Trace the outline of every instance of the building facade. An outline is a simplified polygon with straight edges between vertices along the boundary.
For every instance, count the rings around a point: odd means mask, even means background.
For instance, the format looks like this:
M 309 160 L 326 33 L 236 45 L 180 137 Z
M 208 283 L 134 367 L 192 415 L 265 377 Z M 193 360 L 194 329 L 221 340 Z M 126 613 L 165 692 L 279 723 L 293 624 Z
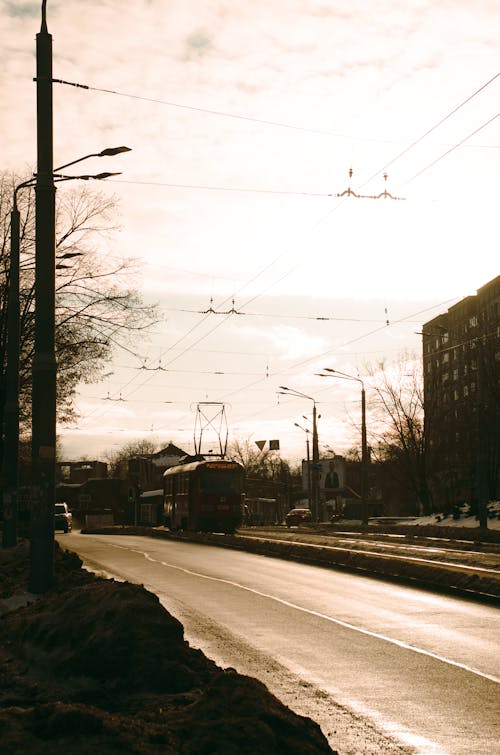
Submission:
M 500 435 L 500 275 L 477 290 L 476 295 L 467 297 L 423 325 L 423 357 L 425 425 L 428 473 L 437 506 L 450 507 L 465 500 L 475 506 L 499 499 Z

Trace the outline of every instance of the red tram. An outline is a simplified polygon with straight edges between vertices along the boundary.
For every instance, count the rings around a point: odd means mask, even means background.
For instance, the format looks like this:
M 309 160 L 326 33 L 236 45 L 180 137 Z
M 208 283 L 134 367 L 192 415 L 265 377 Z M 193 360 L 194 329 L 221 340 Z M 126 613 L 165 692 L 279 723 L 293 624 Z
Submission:
M 172 529 L 183 529 L 199 531 L 211 531 L 231 533 L 241 524 L 242 518 L 244 467 L 237 462 L 221 459 L 204 459 L 190 462 L 172 467 L 166 470 L 163 476 L 164 488 L 164 524 Z

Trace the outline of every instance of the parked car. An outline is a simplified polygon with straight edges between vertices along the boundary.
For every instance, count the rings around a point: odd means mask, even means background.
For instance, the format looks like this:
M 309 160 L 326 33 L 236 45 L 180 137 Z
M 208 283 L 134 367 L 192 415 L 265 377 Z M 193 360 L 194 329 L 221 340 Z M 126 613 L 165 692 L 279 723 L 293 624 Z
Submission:
M 67 504 L 63 502 L 55 503 L 54 516 L 54 529 L 57 530 L 59 529 L 64 531 L 66 533 L 70 532 L 72 528 L 72 515 L 68 508 Z
M 285 519 L 285 523 L 287 527 L 300 524 L 307 522 L 312 522 L 312 514 L 310 509 L 306 508 L 296 508 L 291 510 L 286 514 Z

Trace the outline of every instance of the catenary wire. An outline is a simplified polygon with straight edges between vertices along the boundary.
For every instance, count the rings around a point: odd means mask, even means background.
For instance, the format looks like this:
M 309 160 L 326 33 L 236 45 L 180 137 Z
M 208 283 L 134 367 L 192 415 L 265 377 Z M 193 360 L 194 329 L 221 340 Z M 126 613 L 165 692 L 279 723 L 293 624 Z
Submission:
M 413 143 L 405 150 L 393 159 L 388 165 L 392 164 L 404 154 L 410 150 L 414 146 L 432 131 L 434 130 L 446 120 L 454 114 L 464 105 L 469 101 L 493 81 L 497 78 L 500 74 L 496 74 L 494 77 L 487 82 L 480 88 L 477 90 L 446 116 L 442 119 L 424 134 L 417 140 Z M 97 91 L 105 91 L 109 93 L 115 94 L 119 94 L 123 96 L 133 96 L 131 95 L 123 95 L 123 93 L 120 93 L 113 90 L 97 90 L 97 88 L 91 87 L 84 85 L 75 85 L 70 82 L 66 82 L 61 80 L 55 80 L 60 83 L 73 85 L 76 86 L 81 86 L 82 88 L 93 89 Z M 178 358 L 188 350 L 196 345 L 202 340 L 206 337 L 218 327 L 223 323 L 221 323 L 218 325 L 207 334 L 203 336 L 197 341 L 181 353 L 177 358 Z M 230 116 L 230 114 L 223 113 L 218 111 L 207 111 L 203 109 L 198 108 L 194 108 L 190 106 L 185 106 L 189 109 L 201 110 L 203 112 L 209 112 L 212 114 L 221 115 L 225 115 Z M 261 121 L 258 119 L 251 119 L 264 123 L 268 125 L 274 125 L 287 126 L 287 124 L 281 124 L 276 122 L 266 121 Z M 316 227 L 334 211 L 343 203 L 339 203 L 334 209 L 329 212 L 326 217 L 321 219 L 313 226 Z M 440 159 L 448 154 L 463 143 L 466 139 L 461 141 L 461 143 L 456 145 L 446 152 Z M 153 101 L 159 102 L 162 104 L 172 105 L 176 105 L 176 103 L 171 103 L 166 101 L 152 100 Z M 425 168 L 419 173 L 421 173 L 425 170 L 429 169 L 437 160 Z M 384 170 L 386 168 L 382 168 L 372 177 L 374 177 Z M 274 264 L 282 255 L 280 255 L 270 264 Z M 247 120 L 247 118 L 240 116 L 234 116 L 241 119 Z M 281 280 L 288 275 L 291 274 L 291 271 L 281 278 L 278 280 Z M 299 130 L 305 130 L 301 127 L 292 127 L 295 128 L 299 128 Z M 249 301 L 254 301 L 259 296 L 257 296 Z M 186 336 L 195 329 L 193 327 Z M 149 98 L 144 98 L 136 97 L 139 99 L 151 99 Z M 276 285 L 277 282 L 276 281 L 271 285 Z M 262 272 L 255 277 L 259 277 Z M 265 268 L 269 269 L 270 265 Z M 138 389 L 137 387 L 133 392 Z M 260 296 L 263 294 L 261 292 Z M 296 265 L 293 269 L 295 269 Z M 244 285 L 248 285 L 248 283 Z M 412 177 L 415 178 L 416 176 Z M 483 124 L 486 125 L 488 124 Z M 478 132 L 473 132 L 476 133 Z M 471 137 L 466 137 L 469 138 Z M 367 179 L 370 180 L 372 179 Z M 412 180 L 414 179 L 409 179 Z M 387 326 L 382 326 L 385 327 Z M 141 387 L 143 386 L 138 386 Z

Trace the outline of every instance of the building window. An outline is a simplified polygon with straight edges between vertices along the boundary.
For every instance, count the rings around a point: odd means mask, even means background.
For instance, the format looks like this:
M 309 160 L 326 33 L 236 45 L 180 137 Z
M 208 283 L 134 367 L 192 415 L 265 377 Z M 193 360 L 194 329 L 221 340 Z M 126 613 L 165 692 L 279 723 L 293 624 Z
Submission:
M 448 383 L 449 379 L 449 374 L 450 373 L 447 372 L 443 373 L 441 378 L 442 382 L 442 384 L 444 384 Z
M 457 389 L 454 389 L 453 394 L 455 402 L 457 399 L 458 401 L 459 395 L 459 393 Z
M 474 316 L 469 318 L 469 327 L 477 327 L 478 323 L 477 316 Z
M 456 381 L 458 380 L 459 372 L 458 368 L 455 368 L 453 371 L 453 380 Z
M 469 389 L 468 385 L 464 385 L 463 388 L 463 396 L 466 397 L 469 395 Z
M 443 363 L 448 363 L 449 361 L 449 353 L 445 353 L 443 356 Z

